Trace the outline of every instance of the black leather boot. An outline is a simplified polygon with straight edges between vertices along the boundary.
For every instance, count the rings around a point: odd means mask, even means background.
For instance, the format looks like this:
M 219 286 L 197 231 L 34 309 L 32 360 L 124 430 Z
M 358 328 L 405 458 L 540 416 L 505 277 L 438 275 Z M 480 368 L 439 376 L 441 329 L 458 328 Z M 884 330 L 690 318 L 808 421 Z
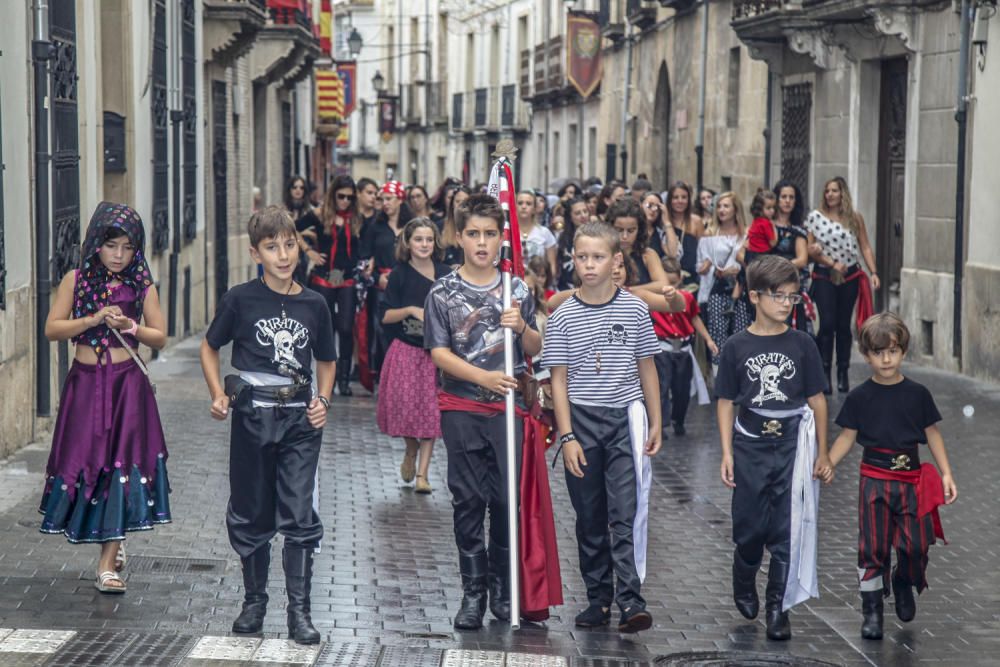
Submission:
M 287 621 L 289 638 L 300 644 L 314 644 L 319 643 L 321 636 L 312 623 L 310 616 L 310 595 L 312 572 L 312 549 L 286 546 L 283 550 L 283 562 L 288 600 L 287 609 Z
M 788 563 L 777 560 L 772 556 L 769 567 L 768 583 L 765 591 L 766 634 L 769 639 L 783 641 L 791 638 L 791 628 L 788 613 L 782 610 L 782 605 L 788 571 Z
M 826 385 L 823 391 L 824 395 L 832 395 L 832 389 L 831 366 L 827 364 L 824 364 L 823 367 L 826 381 Z
M 863 621 L 861 629 L 861 636 L 865 639 L 869 639 L 878 640 L 883 638 L 883 622 L 884 600 L 884 593 L 882 589 L 875 591 L 861 591 Z
M 839 393 L 848 393 L 850 389 L 848 368 L 838 368 L 837 373 L 837 388 Z
M 756 576 L 759 569 L 759 564 L 751 565 L 745 562 L 736 548 L 734 552 L 732 571 L 733 596 L 735 604 L 741 615 L 748 619 L 755 619 L 759 612 L 759 598 L 756 587 Z
M 916 612 L 916 604 L 912 585 L 898 577 L 894 570 L 892 578 L 892 587 L 896 614 L 899 619 L 904 622 L 908 622 L 914 619 Z
M 269 598 L 266 591 L 270 561 L 270 544 L 266 544 L 255 551 L 249 557 L 241 559 L 245 596 L 241 612 L 231 628 L 234 633 L 257 633 L 261 632 Z
M 461 606 L 454 619 L 454 628 L 462 630 L 476 630 L 482 628 L 487 602 L 487 580 L 488 570 L 487 555 L 485 551 L 471 555 L 460 555 L 460 567 L 464 593 Z
M 502 621 L 510 621 L 510 589 L 509 566 L 509 549 L 490 544 L 488 552 L 489 560 L 488 589 L 489 597 L 489 608 L 494 617 Z
M 350 381 L 347 379 L 339 379 L 338 382 L 338 390 L 340 395 L 345 397 L 349 397 L 353 395 L 353 393 L 350 387 Z

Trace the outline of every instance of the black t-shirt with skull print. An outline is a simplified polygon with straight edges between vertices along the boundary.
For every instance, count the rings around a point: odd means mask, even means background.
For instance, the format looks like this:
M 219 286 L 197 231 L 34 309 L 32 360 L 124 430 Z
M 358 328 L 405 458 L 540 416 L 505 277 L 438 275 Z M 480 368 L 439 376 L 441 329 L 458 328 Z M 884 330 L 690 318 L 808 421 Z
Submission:
M 790 410 L 802 407 L 810 397 L 822 392 L 827 384 L 819 351 L 812 337 L 801 331 L 789 329 L 780 335 L 760 336 L 745 330 L 729 338 L 721 351 L 719 370 L 714 389 L 718 397 L 752 410 Z
M 287 377 L 292 381 L 311 381 L 311 364 L 313 356 L 318 361 L 336 361 L 331 315 L 323 297 L 311 290 L 305 289 L 294 295 L 278 294 L 265 285 L 260 278 L 232 288 L 223 295 L 214 318 L 206 334 L 206 341 L 216 351 L 232 341 L 232 366 L 241 371 L 268 373 Z

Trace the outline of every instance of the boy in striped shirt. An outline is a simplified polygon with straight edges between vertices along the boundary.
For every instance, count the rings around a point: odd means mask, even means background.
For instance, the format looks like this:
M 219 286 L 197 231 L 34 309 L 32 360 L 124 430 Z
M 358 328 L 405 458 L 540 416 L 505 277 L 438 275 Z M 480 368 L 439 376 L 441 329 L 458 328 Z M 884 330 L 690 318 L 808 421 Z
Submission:
M 609 624 L 611 601 L 616 601 L 621 611 L 619 632 L 631 633 L 650 628 L 652 620 L 640 591 L 645 572 L 646 521 L 651 470 L 648 457 L 656 454 L 661 447 L 661 421 L 659 389 L 654 359 L 659 347 L 645 303 L 613 283 L 612 276 L 615 266 L 623 261 L 618 233 L 605 223 L 586 223 L 575 232 L 573 250 L 575 273 L 581 280 L 581 288 L 548 319 L 542 365 L 551 369 L 552 391 L 570 498 L 577 514 L 576 528 L 581 572 L 587 589 L 589 606 L 575 618 L 577 627 L 597 627 Z

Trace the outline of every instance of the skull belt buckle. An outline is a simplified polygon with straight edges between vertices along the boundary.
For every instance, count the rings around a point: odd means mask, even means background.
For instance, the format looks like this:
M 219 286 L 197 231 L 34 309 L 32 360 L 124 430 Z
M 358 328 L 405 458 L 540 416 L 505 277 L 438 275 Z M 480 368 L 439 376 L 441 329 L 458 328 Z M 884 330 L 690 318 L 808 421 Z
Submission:
M 782 426 L 781 422 L 776 419 L 772 419 L 764 422 L 761 434 L 764 436 L 782 436 L 781 426 Z
M 295 392 L 294 387 L 281 387 L 276 390 L 276 396 L 279 402 L 284 405 L 292 398 Z
M 892 465 L 890 470 L 910 470 L 910 457 L 905 454 L 900 454 L 892 457 Z

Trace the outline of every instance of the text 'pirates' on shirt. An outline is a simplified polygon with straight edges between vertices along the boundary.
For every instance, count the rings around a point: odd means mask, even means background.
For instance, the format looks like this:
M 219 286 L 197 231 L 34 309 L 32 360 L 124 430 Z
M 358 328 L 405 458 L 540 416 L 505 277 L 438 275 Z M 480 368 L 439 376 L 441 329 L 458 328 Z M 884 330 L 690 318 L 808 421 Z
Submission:
M 324 299 L 316 292 L 306 289 L 295 295 L 284 295 L 273 291 L 258 279 L 234 287 L 224 294 L 219 304 L 216 315 L 206 334 L 207 343 L 216 350 L 233 341 L 232 364 L 237 370 L 255 373 L 266 373 L 288 377 L 290 382 L 300 379 L 311 382 L 311 365 L 313 356 L 319 361 L 336 361 L 331 315 Z
M 424 349 L 447 348 L 462 360 L 486 371 L 502 371 L 504 367 L 504 336 L 500 321 L 502 313 L 502 280 L 499 271 L 494 282 L 484 286 L 475 285 L 466 281 L 456 271 L 436 280 L 425 302 L 424 323 Z M 490 392 L 475 384 L 459 380 L 441 372 L 441 389 L 454 395 L 484 402 L 503 401 L 503 396 Z M 523 320 L 533 329 L 537 330 L 533 298 L 523 280 L 512 277 L 512 300 L 518 302 Z M 526 366 L 521 346 L 515 334 L 514 357 L 514 375 L 525 372 Z
M 782 335 L 760 336 L 745 330 L 729 338 L 721 351 L 719 369 L 714 388 L 718 397 L 752 410 L 790 410 L 802 407 L 810 397 L 822 392 L 827 385 L 817 345 L 807 333 L 788 328 Z
M 644 397 L 638 371 L 638 359 L 657 355 L 660 350 L 646 303 L 619 287 L 608 302 L 596 305 L 583 302 L 575 295 L 563 303 L 548 320 L 543 348 L 542 365 L 547 368 L 566 365 L 569 398 L 572 403 L 614 407 L 624 407 Z

